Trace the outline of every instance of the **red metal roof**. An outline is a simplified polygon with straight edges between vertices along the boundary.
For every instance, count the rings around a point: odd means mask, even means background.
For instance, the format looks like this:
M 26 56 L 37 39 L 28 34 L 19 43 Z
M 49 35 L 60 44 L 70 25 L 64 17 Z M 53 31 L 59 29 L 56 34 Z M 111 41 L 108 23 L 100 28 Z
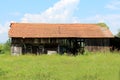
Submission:
M 11 23 L 9 33 L 9 37 L 13 37 L 28 38 L 66 38 L 64 37 L 71 38 L 69 37 L 73 38 L 71 37 L 82 38 L 112 38 L 113 36 L 109 29 L 107 28 L 102 27 L 96 24 L 46 24 L 48 23 L 44 24 L 28 23 Z

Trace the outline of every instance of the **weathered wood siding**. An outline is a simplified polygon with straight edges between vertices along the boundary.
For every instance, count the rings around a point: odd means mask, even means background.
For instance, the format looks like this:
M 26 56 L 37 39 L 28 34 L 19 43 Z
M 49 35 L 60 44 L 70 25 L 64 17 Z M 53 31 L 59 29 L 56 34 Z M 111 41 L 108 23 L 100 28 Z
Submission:
M 19 44 L 12 44 L 11 47 L 11 51 L 12 55 L 18 55 L 22 54 L 22 46 Z
M 53 38 L 24 38 L 26 39 L 22 38 L 12 38 L 11 51 L 11 53 L 16 54 L 23 54 L 30 53 L 39 54 L 48 53 L 50 51 L 61 53 L 71 53 L 75 54 L 79 52 L 83 53 L 85 50 L 92 51 L 108 51 L 110 47 L 110 39 L 97 39 L 99 38 L 95 39 L 91 38 L 92 39 L 72 38 L 59 38 L 61 39 Z
M 89 51 L 106 51 L 110 50 L 110 39 L 85 39 L 85 49 Z
M 23 53 L 21 54 L 32 53 L 36 54 L 47 53 L 49 51 L 54 51 L 58 52 L 58 39 L 54 38 L 55 39 L 46 38 L 40 39 L 42 38 L 24 38 L 26 39 L 22 38 L 12 38 L 11 49 L 11 53 L 14 54 L 19 54 Z

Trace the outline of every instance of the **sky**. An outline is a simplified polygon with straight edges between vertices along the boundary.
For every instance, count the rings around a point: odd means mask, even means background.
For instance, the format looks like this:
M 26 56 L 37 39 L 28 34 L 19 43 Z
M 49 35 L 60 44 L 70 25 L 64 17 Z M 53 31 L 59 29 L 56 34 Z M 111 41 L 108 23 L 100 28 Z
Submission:
M 106 23 L 113 34 L 116 35 L 120 29 L 120 0 L 2 0 L 0 3 L 0 39 L 0 43 L 4 43 L 5 41 L 9 39 L 8 32 L 8 31 L 10 27 L 10 23 L 16 22 L 17 23 L 92 23 L 90 24 L 97 23 Z

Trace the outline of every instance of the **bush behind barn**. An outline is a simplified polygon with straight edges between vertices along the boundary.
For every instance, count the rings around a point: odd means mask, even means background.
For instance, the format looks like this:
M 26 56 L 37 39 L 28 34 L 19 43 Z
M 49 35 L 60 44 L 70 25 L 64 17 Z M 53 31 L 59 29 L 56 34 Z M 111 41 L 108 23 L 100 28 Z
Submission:
M 8 53 L 9 55 L 10 51 L 10 40 L 7 40 L 6 43 L 1 43 L 0 46 L 0 54 L 7 54 Z

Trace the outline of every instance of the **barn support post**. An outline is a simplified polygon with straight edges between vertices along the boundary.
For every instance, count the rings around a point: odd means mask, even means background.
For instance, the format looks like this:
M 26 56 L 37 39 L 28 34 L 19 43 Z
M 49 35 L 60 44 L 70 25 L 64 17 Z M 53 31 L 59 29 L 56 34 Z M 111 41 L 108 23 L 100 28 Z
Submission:
M 56 52 L 60 53 L 60 45 L 58 43 L 58 51 Z
M 21 40 L 22 46 L 22 52 L 23 54 L 27 52 L 26 47 L 26 43 L 25 45 L 24 39 Z

